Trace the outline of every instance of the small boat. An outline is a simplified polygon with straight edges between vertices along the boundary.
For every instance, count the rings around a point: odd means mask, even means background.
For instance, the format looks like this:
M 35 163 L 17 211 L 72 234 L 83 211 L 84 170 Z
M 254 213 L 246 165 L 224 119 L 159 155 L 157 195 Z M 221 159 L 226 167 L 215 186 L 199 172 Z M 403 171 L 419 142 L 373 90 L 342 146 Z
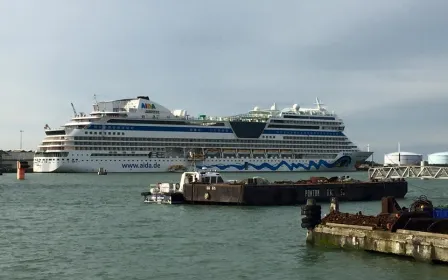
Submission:
M 206 149 L 205 152 L 207 154 L 216 154 L 220 152 L 219 149 Z
M 194 160 L 204 160 L 205 156 L 205 155 L 198 153 L 196 153 L 190 152 L 188 156 L 188 159 L 189 161 Z
M 107 175 L 107 170 L 106 170 L 103 168 L 99 168 L 98 173 L 98 175 Z
M 143 202 L 146 203 L 165 204 L 172 204 L 171 200 L 171 196 L 162 194 L 160 193 L 153 194 L 150 192 L 141 193 L 143 194 L 141 195 L 145 197 Z
M 182 203 L 183 197 L 179 192 L 178 194 L 179 188 L 179 184 L 171 183 L 160 183 L 156 184 L 150 184 L 150 192 L 142 192 L 141 195 L 144 196 L 144 203 L 167 204 L 177 204 Z

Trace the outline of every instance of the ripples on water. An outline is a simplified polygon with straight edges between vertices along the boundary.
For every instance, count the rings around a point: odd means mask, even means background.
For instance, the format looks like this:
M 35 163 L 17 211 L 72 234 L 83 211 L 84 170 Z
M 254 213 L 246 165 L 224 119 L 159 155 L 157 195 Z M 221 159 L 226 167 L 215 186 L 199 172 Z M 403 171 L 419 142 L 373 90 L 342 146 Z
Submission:
M 300 228 L 300 207 L 225 207 L 221 206 L 149 205 L 143 204 L 140 192 L 147 190 L 147 185 L 158 181 L 177 180 L 177 174 L 111 174 L 104 176 L 89 174 L 27 174 L 27 181 L 17 181 L 13 173 L 0 176 L 0 220 L 2 229 L 0 239 L 0 279 L 212 279 L 216 280 L 245 279 L 352 279 L 448 279 L 448 266 L 433 266 L 406 259 L 362 252 L 331 250 L 310 247 L 305 244 L 305 231 Z M 412 180 L 408 197 L 398 203 L 408 206 L 417 195 L 426 194 L 436 203 L 448 203 L 448 188 L 444 181 L 428 181 Z M 341 204 L 341 211 L 360 211 L 375 214 L 380 210 L 379 202 Z M 296 174 L 261 174 L 270 179 L 285 179 Z M 225 174 L 228 179 L 246 177 L 241 174 Z M 366 178 L 365 173 L 353 173 L 353 177 Z M 318 174 L 326 177 L 335 174 Z

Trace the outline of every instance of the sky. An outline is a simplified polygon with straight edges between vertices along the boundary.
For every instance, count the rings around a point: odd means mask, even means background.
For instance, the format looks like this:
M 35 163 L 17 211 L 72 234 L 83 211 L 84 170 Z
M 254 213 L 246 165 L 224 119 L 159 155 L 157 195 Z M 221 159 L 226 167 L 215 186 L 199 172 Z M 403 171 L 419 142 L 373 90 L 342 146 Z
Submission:
M 448 104 L 448 39 L 446 35 L 448 0 L 375 0 L 302 1 L 298 0 L 231 0 L 221 1 L 199 0 L 135 0 L 131 1 L 97 0 L 60 1 L 56 0 L 0 0 L 0 102 L 3 106 L 0 112 L 0 149 L 19 149 L 21 129 L 24 149 L 35 150 L 44 136 L 45 123 L 53 128 L 65 124 L 73 115 L 71 101 L 79 112 L 91 112 L 94 94 L 99 101 L 135 97 L 143 94 L 170 109 L 186 109 L 190 115 L 231 115 L 246 112 L 256 106 L 269 108 L 275 101 L 279 107 L 290 107 L 296 103 L 303 107 L 312 106 L 317 97 L 344 120 L 348 137 L 362 149 L 371 148 L 380 162 L 385 153 L 396 151 L 398 141 L 403 151 L 426 154 L 448 150 L 447 108 Z

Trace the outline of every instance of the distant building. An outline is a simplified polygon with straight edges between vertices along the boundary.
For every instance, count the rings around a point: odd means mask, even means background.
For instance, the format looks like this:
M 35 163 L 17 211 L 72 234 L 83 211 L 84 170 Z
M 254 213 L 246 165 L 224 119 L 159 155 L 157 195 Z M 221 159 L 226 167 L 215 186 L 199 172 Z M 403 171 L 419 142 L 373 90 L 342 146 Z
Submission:
M 423 160 L 423 156 L 420 154 L 413 153 L 409 152 L 393 152 L 395 153 L 390 153 L 385 155 L 384 158 L 384 166 L 407 165 L 419 165 L 422 160 Z
M 32 166 L 34 155 L 34 151 L 15 150 L 11 151 L 6 151 L 0 150 L 0 168 L 4 171 L 12 171 L 16 170 L 17 165 L 17 161 L 21 160 L 26 161 L 28 161 L 29 165 Z
M 431 165 L 448 165 L 448 152 L 438 152 L 440 153 L 435 153 L 428 155 L 428 163 Z

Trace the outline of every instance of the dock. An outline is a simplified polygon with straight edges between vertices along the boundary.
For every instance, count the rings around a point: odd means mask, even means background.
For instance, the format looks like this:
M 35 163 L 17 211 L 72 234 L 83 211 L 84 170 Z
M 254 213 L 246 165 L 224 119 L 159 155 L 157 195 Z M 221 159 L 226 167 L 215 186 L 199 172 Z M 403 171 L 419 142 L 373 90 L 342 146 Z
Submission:
M 434 179 L 448 179 L 448 167 L 436 166 L 426 166 L 419 165 L 415 166 L 400 166 L 378 167 L 373 167 L 368 169 L 368 175 L 371 180 L 399 179 L 406 178 Z
M 349 226 L 345 225 L 328 223 L 328 224 L 318 226 L 307 235 L 307 242 L 320 245 L 332 245 L 342 248 L 347 248 L 384 253 L 410 257 L 420 261 L 431 262 L 435 261 L 448 263 L 448 234 L 443 234 L 431 233 L 408 230 L 398 230 L 394 233 L 388 233 L 373 230 L 372 227 L 358 226 Z
M 317 212 L 320 212 L 320 206 L 311 200 L 302 209 L 302 215 L 307 216 L 302 221 L 302 228 L 307 228 L 306 242 L 317 246 L 361 250 L 410 257 L 418 261 L 433 263 L 448 263 L 448 218 L 434 218 L 432 204 L 425 202 L 415 205 L 411 209 L 401 208 L 396 202 L 394 198 L 389 197 L 382 200 L 382 213 L 377 216 L 366 216 L 361 213 L 351 214 L 339 212 L 339 206 L 337 200 L 332 200 L 329 214 L 322 219 L 318 218 Z M 444 214 L 448 213 L 446 208 Z

